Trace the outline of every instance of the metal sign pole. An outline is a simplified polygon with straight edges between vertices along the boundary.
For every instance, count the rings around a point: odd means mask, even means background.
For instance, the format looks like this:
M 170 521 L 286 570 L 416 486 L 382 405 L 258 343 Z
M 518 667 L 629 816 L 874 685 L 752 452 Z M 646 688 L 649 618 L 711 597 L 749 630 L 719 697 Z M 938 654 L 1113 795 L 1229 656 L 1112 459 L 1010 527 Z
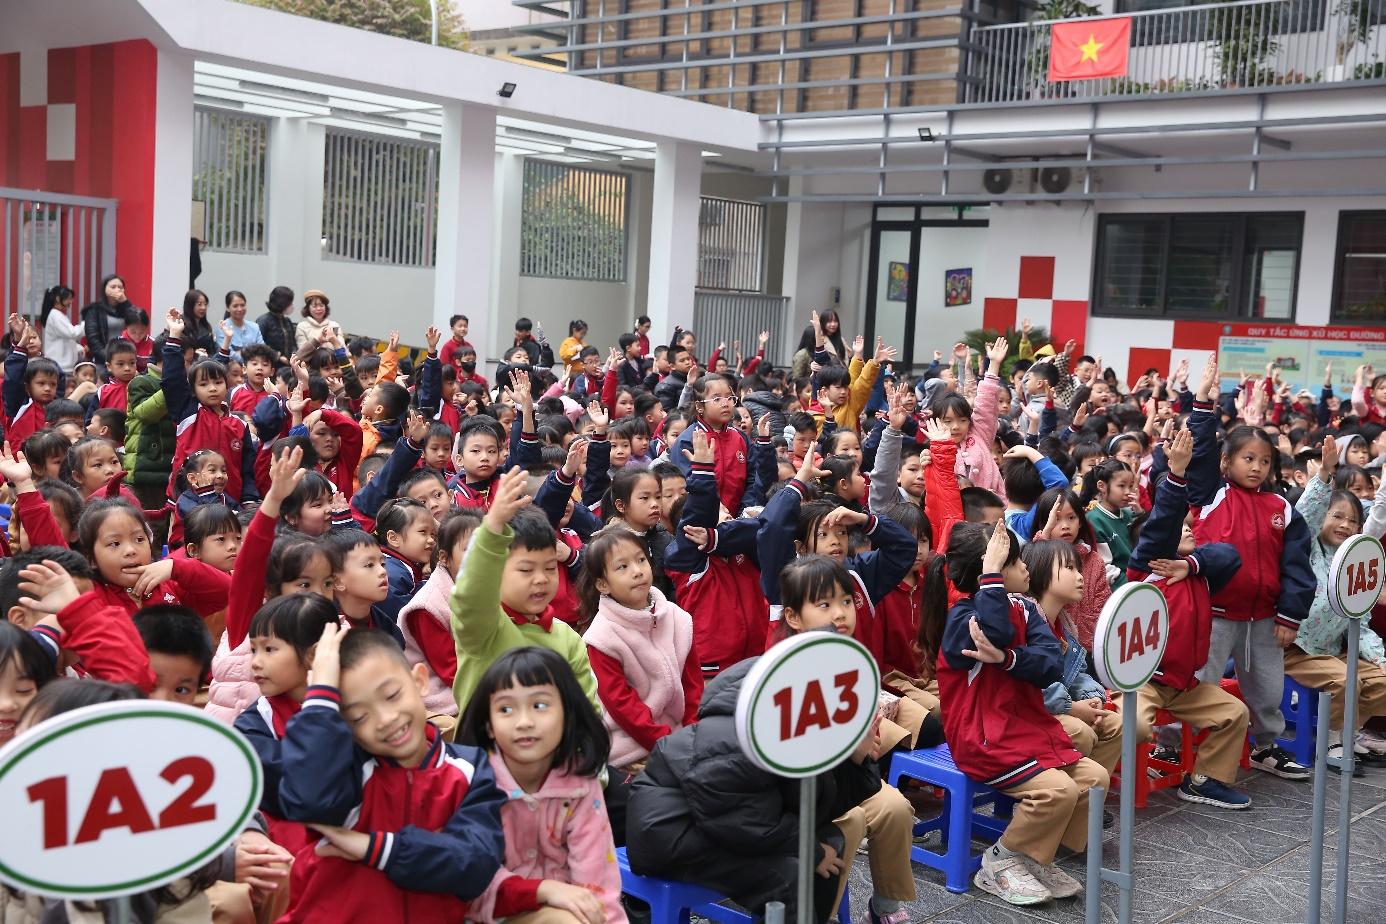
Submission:
M 814 924 L 813 898 L 815 871 L 815 829 L 814 820 L 816 796 L 816 777 L 809 776 L 800 780 L 799 847 L 798 909 L 797 924 Z
M 1133 899 L 1133 843 L 1137 725 L 1138 696 L 1133 692 L 1126 692 L 1123 696 L 1122 708 L 1123 718 L 1123 771 L 1121 775 L 1120 808 L 1120 835 L 1119 876 L 1117 880 L 1120 890 L 1118 924 L 1130 924 Z
M 1099 895 L 1104 872 L 1102 865 L 1102 834 L 1103 806 L 1107 791 L 1104 787 L 1095 787 L 1089 791 L 1088 816 L 1087 865 L 1085 892 L 1085 924 L 1100 924 L 1100 899 Z M 1095 850 L 1094 844 L 1099 845 Z
M 1354 738 L 1356 714 L 1359 641 L 1360 627 L 1352 621 L 1347 634 L 1347 669 L 1345 689 L 1342 735 L 1342 756 L 1340 790 L 1338 854 L 1335 881 L 1336 887 L 1335 924 L 1345 924 L 1347 917 L 1347 892 L 1351 826 L 1351 789 L 1355 761 Z M 1320 737 L 1327 737 L 1326 727 L 1319 730 Z
M 1326 731 L 1330 725 L 1331 699 L 1328 693 L 1320 691 L 1317 709 L 1317 727 L 1319 731 L 1316 740 L 1315 773 L 1313 787 L 1313 804 L 1311 820 L 1311 843 L 1307 924 L 1321 924 L 1321 898 L 1323 878 L 1323 851 L 1325 831 L 1328 735 Z M 1296 734 L 1308 734 L 1307 729 L 1296 729 Z
M 133 920 L 130 897 L 126 895 L 113 898 L 112 901 L 113 917 L 115 924 L 133 924 Z

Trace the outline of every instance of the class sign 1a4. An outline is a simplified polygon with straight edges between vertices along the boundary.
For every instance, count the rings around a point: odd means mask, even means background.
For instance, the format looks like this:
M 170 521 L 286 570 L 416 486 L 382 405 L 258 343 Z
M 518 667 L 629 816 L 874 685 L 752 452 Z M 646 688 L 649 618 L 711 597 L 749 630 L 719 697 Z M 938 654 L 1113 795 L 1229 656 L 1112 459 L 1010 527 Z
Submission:
M 1355 619 L 1366 617 L 1378 601 L 1386 578 L 1386 560 L 1384 560 L 1382 543 L 1373 537 L 1360 534 L 1351 537 L 1340 546 L 1331 563 L 1328 587 L 1329 604 L 1342 617 Z
M 1109 689 L 1132 692 L 1143 686 L 1150 680 L 1161 661 L 1167 642 L 1169 623 L 1167 601 L 1157 584 L 1133 581 L 1115 590 L 1101 611 L 1095 630 L 1093 655 L 1099 678 Z
M 211 862 L 243 829 L 259 804 L 262 770 L 253 749 L 239 733 L 189 706 L 138 700 L 95 705 L 67 712 L 34 726 L 0 749 L 0 813 L 5 833 L 0 838 L 0 882 L 25 892 L 62 898 L 95 900 L 143 892 L 163 886 Z
M 879 708 L 880 676 L 876 662 L 864 646 L 850 637 L 828 632 L 806 632 L 782 641 L 762 655 L 743 681 L 736 709 L 736 727 L 741 748 L 760 768 L 784 777 L 810 777 L 831 768 L 849 756 L 872 727 Z

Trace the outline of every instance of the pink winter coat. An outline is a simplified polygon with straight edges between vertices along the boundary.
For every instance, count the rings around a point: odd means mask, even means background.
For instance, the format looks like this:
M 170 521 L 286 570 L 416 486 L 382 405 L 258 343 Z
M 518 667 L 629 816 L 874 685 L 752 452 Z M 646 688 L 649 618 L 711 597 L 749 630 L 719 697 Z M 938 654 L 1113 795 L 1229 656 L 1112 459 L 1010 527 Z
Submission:
M 227 632 L 223 632 L 214 658 L 207 702 L 204 709 L 215 718 L 229 725 L 233 724 L 237 716 L 260 697 L 260 690 L 251 678 L 251 647 L 249 637 L 245 638 L 234 650 L 230 650 Z
M 992 449 L 998 426 L 997 409 L 1000 381 L 996 375 L 989 372 L 978 385 L 976 400 L 973 407 L 971 430 L 957 450 L 955 472 L 969 479 L 974 486 L 987 489 L 999 495 L 1004 502 L 1006 498 L 1002 476 L 993 456 Z
M 451 613 L 449 601 L 454 589 L 454 579 L 444 568 L 436 567 L 411 600 L 400 609 L 397 623 L 405 641 L 405 655 L 411 665 L 427 664 L 422 648 L 410 628 L 408 616 L 419 611 L 423 618 L 432 618 L 451 633 Z M 430 715 L 456 716 L 460 713 L 450 684 L 430 670 L 424 700 Z
M 497 786 L 509 800 L 500 808 L 506 848 L 504 862 L 484 892 L 469 905 L 467 920 L 497 922 L 497 899 L 503 890 L 512 903 L 517 895 L 532 894 L 540 880 L 548 879 L 585 887 L 594 893 L 604 906 L 606 924 L 626 924 L 627 919 L 620 902 L 621 882 L 600 781 L 593 777 L 574 776 L 556 768 L 551 770 L 538 792 L 530 794 L 523 791 L 516 783 L 499 751 L 487 753 Z

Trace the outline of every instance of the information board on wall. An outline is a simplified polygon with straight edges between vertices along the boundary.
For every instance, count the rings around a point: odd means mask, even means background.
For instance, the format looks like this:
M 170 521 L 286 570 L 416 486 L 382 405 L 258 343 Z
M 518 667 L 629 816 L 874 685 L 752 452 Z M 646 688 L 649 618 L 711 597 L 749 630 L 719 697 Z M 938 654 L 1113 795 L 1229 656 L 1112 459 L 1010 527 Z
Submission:
M 1358 328 L 1263 324 L 1224 325 L 1218 348 L 1222 387 L 1227 390 L 1235 386 L 1241 373 L 1255 376 L 1264 375 L 1266 364 L 1275 363 L 1280 369 L 1282 378 L 1296 393 L 1306 388 L 1317 397 L 1323 383 L 1326 368 L 1331 361 L 1334 390 L 1344 399 L 1350 395 L 1356 368 L 1365 363 L 1371 364 L 1377 373 L 1386 372 L 1386 328 Z

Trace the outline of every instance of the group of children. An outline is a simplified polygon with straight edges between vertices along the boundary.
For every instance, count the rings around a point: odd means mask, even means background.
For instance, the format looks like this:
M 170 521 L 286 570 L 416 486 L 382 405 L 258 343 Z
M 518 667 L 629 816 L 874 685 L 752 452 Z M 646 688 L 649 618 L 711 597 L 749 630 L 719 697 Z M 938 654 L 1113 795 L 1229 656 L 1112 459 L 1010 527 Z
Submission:
M 1088 789 L 1107 784 L 1121 751 L 1121 715 L 1090 667 L 1095 624 L 1112 589 L 1128 581 L 1155 581 L 1170 601 L 1171 632 L 1158 672 L 1138 694 L 1142 740 L 1156 740 L 1155 764 L 1177 767 L 1178 725 L 1154 728 L 1160 710 L 1206 734 L 1178 796 L 1228 810 L 1247 808 L 1236 767 L 1249 731 L 1255 767 L 1294 780 L 1310 774 L 1277 745 L 1284 676 L 1333 693 L 1332 754 L 1386 755 L 1386 740 L 1341 726 L 1345 632 L 1361 632 L 1360 717 L 1386 715 L 1382 640 L 1331 612 L 1322 593 L 1333 551 L 1355 532 L 1386 533 L 1386 502 L 1372 505 L 1386 443 L 1386 377 L 1360 372 L 1352 403 L 1289 397 L 1270 370 L 1223 393 L 1214 356 L 1190 391 L 1184 365 L 1167 381 L 1150 372 L 1123 398 L 1095 358 L 999 337 L 978 355 L 961 343 L 912 381 L 886 344 L 845 343 L 835 314 L 812 315 L 793 374 L 766 359 L 720 344 L 703 367 L 691 330 L 651 349 L 645 317 L 603 359 L 575 320 L 558 356 L 523 318 L 492 384 L 478 374 L 465 316 L 425 333 L 426 357 L 415 367 L 389 342 L 347 342 L 313 292 L 313 322 L 297 346 L 235 340 L 246 310 L 242 295 L 216 343 L 188 339 L 206 299 L 169 312 L 147 351 L 123 333 L 102 343 L 101 363 L 65 367 L 45 357 L 42 331 L 18 315 L 7 320 L 3 478 L 12 503 L 0 584 L 0 745 L 53 714 L 92 703 L 146 696 L 199 706 L 244 734 L 260 757 L 266 781 L 259 814 L 224 858 L 136 903 L 146 921 L 175 913 L 291 922 L 413 918 L 600 924 L 646 913 L 622 895 L 616 848 L 625 845 L 633 872 L 703 884 L 758 912 L 771 900 L 797 911 L 798 784 L 762 771 L 742 754 L 733 724 L 741 681 L 765 648 L 795 633 L 829 631 L 856 637 L 880 664 L 879 721 L 847 760 L 817 780 L 813 917 L 830 918 L 860 844 L 872 868 L 866 924 L 903 924 L 916 891 L 909 853 L 916 816 L 939 811 L 929 791 L 886 785 L 893 754 L 947 743 L 961 771 L 1016 800 L 1006 832 L 985 854 L 975 884 L 1016 905 L 1073 897 L 1082 887 L 1056 864 L 1061 852 L 1085 850 Z M 75 919 L 62 903 L 4 889 L 0 905 L 43 921 Z M 270 308 L 287 315 L 294 294 L 277 287 Z M 1231 659 L 1240 694 L 1220 685 Z

